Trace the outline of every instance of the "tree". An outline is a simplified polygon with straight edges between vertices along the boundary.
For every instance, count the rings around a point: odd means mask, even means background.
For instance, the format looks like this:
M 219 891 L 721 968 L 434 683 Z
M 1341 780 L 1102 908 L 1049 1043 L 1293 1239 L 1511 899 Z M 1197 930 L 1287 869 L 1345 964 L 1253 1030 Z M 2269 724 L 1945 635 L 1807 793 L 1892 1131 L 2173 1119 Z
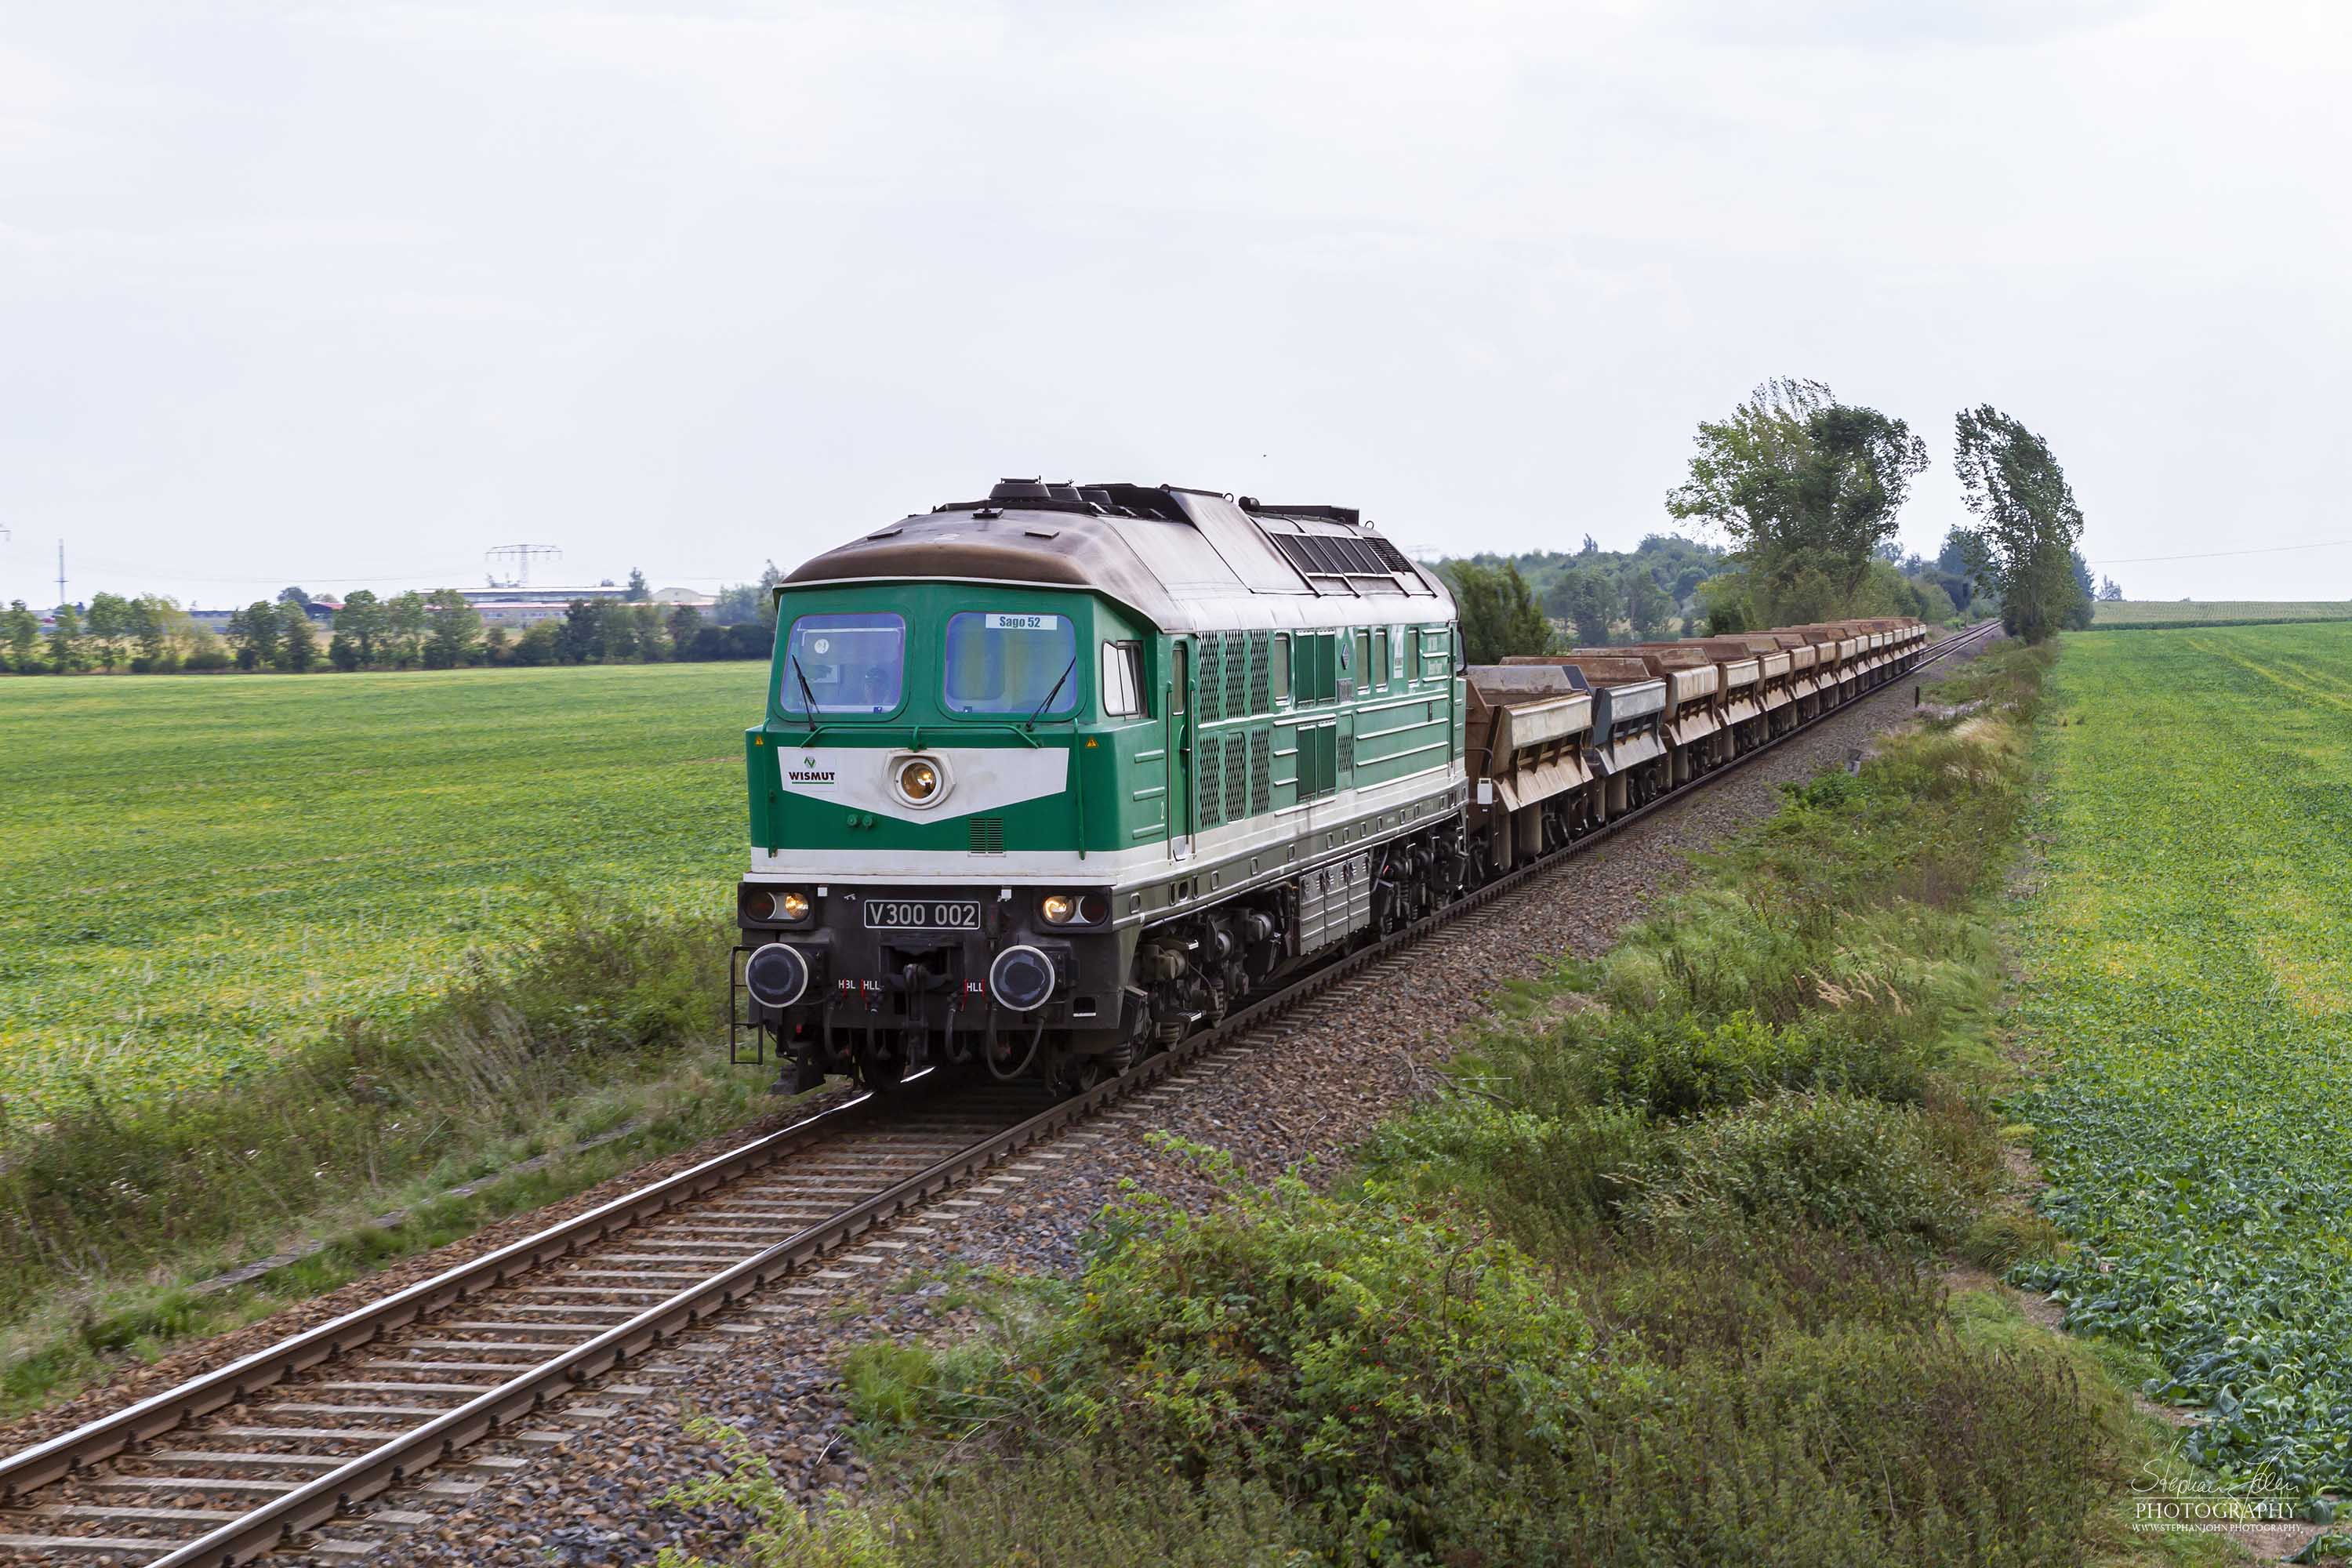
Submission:
M 699 612 L 694 605 L 677 605 L 670 610 L 666 622 L 666 630 L 674 658 L 686 658 L 704 621 Z
M 2123 601 L 2124 591 L 2113 579 L 2103 575 L 2101 579 L 2096 597 L 2101 601 L 2112 603 Z
M 542 620 L 527 627 L 514 644 L 512 662 L 523 668 L 557 664 L 562 656 L 562 633 L 559 624 L 551 620 Z
M 583 663 L 604 653 L 606 642 L 604 624 L 605 607 L 602 601 L 583 599 L 570 600 L 558 640 L 559 656 L 566 662 Z
M 412 590 L 395 596 L 385 604 L 385 645 L 390 659 L 400 668 L 408 668 L 419 662 L 428 626 L 425 601 L 421 594 Z
M 361 589 L 353 591 L 333 616 L 332 626 L 337 645 L 348 640 L 350 666 L 337 658 L 338 668 L 363 668 L 374 665 L 380 658 L 389 626 L 389 616 L 385 605 L 373 590 Z
M 316 662 L 318 651 L 317 637 L 303 603 L 286 601 L 278 605 L 279 641 L 273 659 L 277 668 L 292 673 L 307 673 Z
M 2062 617 L 2062 624 L 2068 629 L 2083 630 L 2090 628 L 2094 618 L 2095 578 L 2079 550 L 2070 552 L 2075 592 Z
M 759 620 L 762 595 L 757 584 L 740 584 L 723 586 L 716 595 L 709 618 L 712 625 L 723 626 Z
M 424 658 L 426 668 L 447 668 L 469 662 L 482 628 L 481 615 L 459 590 L 442 587 L 425 600 L 425 611 L 430 629 Z
M 1714 577 L 1700 584 L 1695 598 L 1705 635 L 1727 635 L 1747 631 L 1756 624 L 1749 603 L 1745 577 L 1737 574 Z
M 1675 607 L 1674 603 L 1651 577 L 1645 574 L 1634 577 L 1626 596 L 1626 617 L 1635 637 L 1640 640 L 1651 640 L 1663 626 Z
M 482 645 L 485 662 L 493 666 L 503 665 L 509 661 L 510 641 L 507 630 L 501 626 L 492 626 L 485 632 Z
M 1598 554 L 1601 551 L 1597 540 L 1591 535 L 1587 533 L 1582 536 L 1581 545 L 1578 554 L 1581 557 L 1587 557 Z
M 122 643 L 136 635 L 136 616 L 129 601 L 119 595 L 102 592 L 91 595 L 85 624 L 91 651 L 100 668 L 109 674 L 124 656 Z
M 1547 601 L 1552 615 L 1573 625 L 1580 647 L 1600 647 L 1610 641 L 1610 628 L 1618 599 L 1607 576 L 1596 567 L 1579 567 L 1566 574 L 1555 585 Z
M 283 636 L 278 606 L 268 601 L 257 601 L 247 608 L 232 615 L 227 628 L 230 636 L 238 642 L 237 667 L 249 671 L 275 662 Z
M 1826 384 L 1779 378 L 1761 385 L 1723 422 L 1701 422 L 1687 480 L 1666 497 L 1669 514 L 1721 527 L 1749 577 L 1755 607 L 1769 619 L 1820 619 L 1805 611 L 1835 610 L 1860 589 L 1874 552 L 1892 539 L 1911 481 L 1928 464 L 1925 446 L 1903 423 L 1871 408 L 1839 404 Z
M 279 605 L 292 605 L 306 607 L 311 597 L 304 588 L 290 585 L 281 589 L 276 596 L 275 602 Z
M 1512 654 L 1546 654 L 1553 645 L 1551 628 L 1516 563 L 1490 566 L 1472 562 L 1449 563 L 1466 662 L 1472 665 L 1496 664 Z
M 629 612 L 634 639 L 640 657 L 651 662 L 667 657 L 670 651 L 663 621 L 658 607 L 650 603 L 637 603 Z
M 20 599 L 12 601 L 5 615 L 0 615 L 0 636 L 5 636 L 9 668 L 19 673 L 35 673 L 38 668 L 40 654 L 40 631 L 38 616 Z
M 630 572 L 624 595 L 625 601 L 632 604 L 646 602 L 651 596 L 646 579 L 640 569 L 633 567 Z
M 1968 509 L 1978 519 L 1982 545 L 2001 595 L 2004 627 L 2030 643 L 2040 643 L 2079 615 L 2078 603 L 2088 598 L 2075 568 L 2075 546 L 2084 525 L 2080 510 L 2062 469 L 2044 441 L 2017 420 L 1987 405 L 1956 416 L 1956 467 Z
M 49 658 L 52 668 L 57 673 L 64 674 L 88 668 L 88 658 L 82 636 L 79 616 L 74 605 L 66 603 L 57 607 L 49 637 Z

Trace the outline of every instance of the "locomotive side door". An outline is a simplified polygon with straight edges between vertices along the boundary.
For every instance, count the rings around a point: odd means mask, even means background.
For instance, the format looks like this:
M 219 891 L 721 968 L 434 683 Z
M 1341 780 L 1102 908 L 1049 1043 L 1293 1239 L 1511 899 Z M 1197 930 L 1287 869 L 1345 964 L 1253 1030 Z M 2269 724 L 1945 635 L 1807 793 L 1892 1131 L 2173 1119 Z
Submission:
M 1188 860 L 1193 853 L 1192 804 L 1192 740 L 1191 723 L 1192 646 L 1188 637 L 1171 637 L 1171 683 L 1163 710 L 1166 715 L 1167 822 L 1171 858 L 1179 861 Z

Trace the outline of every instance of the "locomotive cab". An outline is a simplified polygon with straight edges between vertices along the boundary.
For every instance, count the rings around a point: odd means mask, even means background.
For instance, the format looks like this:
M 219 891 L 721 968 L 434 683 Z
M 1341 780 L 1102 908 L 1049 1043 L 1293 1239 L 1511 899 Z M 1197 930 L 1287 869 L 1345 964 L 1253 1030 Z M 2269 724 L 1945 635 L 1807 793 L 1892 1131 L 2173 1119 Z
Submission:
M 745 735 L 755 868 L 740 885 L 740 982 L 753 1023 L 770 1030 L 807 1076 L 840 1069 L 890 1086 L 910 1067 L 967 1061 L 1019 1077 L 1047 1042 L 1112 1050 L 1134 1027 L 1122 985 L 1134 940 L 1115 922 L 1103 826 L 1087 823 L 1090 773 L 1106 783 L 1149 728 L 1144 632 L 1115 606 L 1086 593 L 918 581 L 782 590 L 765 721 Z

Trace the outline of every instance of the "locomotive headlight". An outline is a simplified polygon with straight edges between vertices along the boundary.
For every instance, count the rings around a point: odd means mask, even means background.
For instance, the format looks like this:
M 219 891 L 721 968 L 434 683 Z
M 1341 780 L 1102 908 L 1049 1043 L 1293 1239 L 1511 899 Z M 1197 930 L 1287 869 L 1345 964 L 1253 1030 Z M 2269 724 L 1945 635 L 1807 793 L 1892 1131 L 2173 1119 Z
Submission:
M 799 925 L 807 922 L 813 911 L 813 901 L 807 890 L 797 889 L 781 889 L 755 882 L 745 882 L 739 887 L 739 924 L 750 929 L 780 925 Z
M 924 806 L 933 804 L 944 793 L 945 778 L 940 764 L 922 757 L 909 757 L 898 763 L 893 775 L 895 787 L 901 799 L 910 805 Z
M 1068 923 L 1077 913 L 1077 900 L 1070 895 L 1056 893 L 1046 895 L 1040 902 L 1041 916 L 1047 924 L 1058 926 Z

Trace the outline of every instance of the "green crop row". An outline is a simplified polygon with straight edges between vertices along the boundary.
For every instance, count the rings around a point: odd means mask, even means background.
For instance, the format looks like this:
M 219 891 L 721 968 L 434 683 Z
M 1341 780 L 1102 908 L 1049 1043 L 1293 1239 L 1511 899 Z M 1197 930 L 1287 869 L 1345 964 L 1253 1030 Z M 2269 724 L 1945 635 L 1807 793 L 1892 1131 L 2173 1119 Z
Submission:
M 2194 632 L 2160 639 L 2087 634 L 2069 639 L 2044 731 L 2046 884 L 2028 932 L 2022 1017 L 2053 1072 L 2022 1105 L 2051 1184 L 2045 1212 L 2082 1245 L 2071 1259 L 2029 1265 L 2019 1277 L 2063 1300 L 2071 1327 L 2126 1342 L 2162 1363 L 2151 1396 L 2202 1408 L 2186 1440 L 2193 1459 L 2242 1477 L 2266 1475 L 2306 1495 L 2352 1484 L 2352 626 Z

